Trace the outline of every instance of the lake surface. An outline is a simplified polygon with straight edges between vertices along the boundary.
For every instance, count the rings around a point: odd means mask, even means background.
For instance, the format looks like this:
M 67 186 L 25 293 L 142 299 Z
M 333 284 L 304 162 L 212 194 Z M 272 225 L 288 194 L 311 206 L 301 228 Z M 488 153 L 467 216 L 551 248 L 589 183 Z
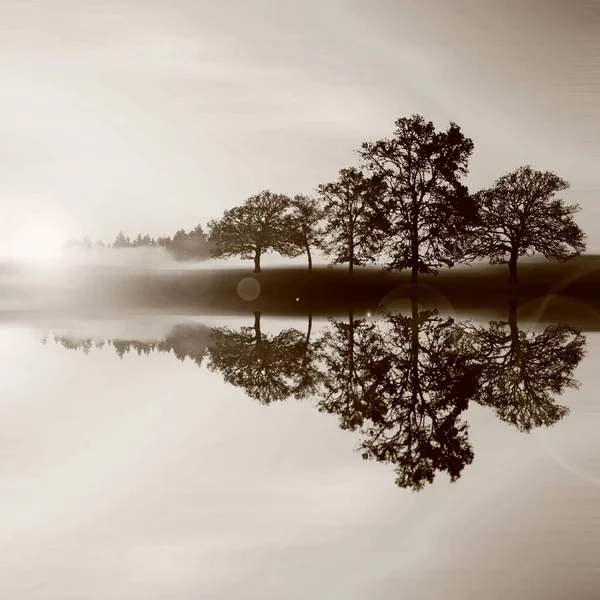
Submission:
M 0 331 L 2 378 L 0 453 L 0 598 L 76 599 L 321 598 L 330 599 L 597 598 L 600 582 L 600 406 L 597 394 L 600 335 L 556 322 L 521 322 L 518 304 L 504 306 L 504 320 L 452 318 L 431 306 L 411 302 L 386 313 L 356 312 L 335 319 L 274 317 L 249 310 L 237 315 L 203 317 L 120 313 L 97 318 L 66 313 L 20 315 L 19 320 L 4 319 Z

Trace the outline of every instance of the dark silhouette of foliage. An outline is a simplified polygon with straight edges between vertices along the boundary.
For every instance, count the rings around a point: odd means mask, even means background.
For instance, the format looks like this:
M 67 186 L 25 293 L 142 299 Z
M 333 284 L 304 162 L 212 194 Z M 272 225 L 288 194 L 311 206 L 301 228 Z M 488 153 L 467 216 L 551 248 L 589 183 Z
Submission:
M 535 171 L 529 166 L 524 166 L 499 178 L 491 188 L 478 192 L 474 196 L 477 203 L 479 216 L 467 254 L 467 258 L 489 258 L 491 264 L 509 263 L 509 282 L 517 282 L 517 261 L 520 256 L 541 253 L 549 260 L 564 261 L 585 252 L 585 235 L 572 217 L 581 208 L 577 205 L 566 205 L 562 200 L 555 197 L 556 193 L 568 189 L 570 184 L 552 172 Z
M 568 407 L 556 404 L 554 398 L 568 388 L 578 389 L 579 384 L 573 377 L 573 373 L 585 354 L 586 337 L 578 330 L 561 323 L 550 325 L 542 333 L 520 330 L 517 323 L 517 303 L 514 299 L 510 304 L 510 313 L 508 322 L 493 321 L 487 327 L 464 325 L 469 334 L 470 353 L 482 368 L 479 388 L 474 400 L 482 405 L 492 407 L 498 417 L 523 432 L 529 432 L 536 427 L 553 425 L 569 413 Z
M 473 141 L 465 137 L 457 125 L 452 122 L 446 131 L 436 132 L 433 123 L 427 122 L 419 115 L 396 120 L 396 129 L 392 138 L 363 144 L 359 154 L 368 170 L 382 179 L 385 184 L 385 191 L 379 198 L 372 236 L 378 235 L 384 240 L 383 253 L 388 259 L 384 270 L 411 268 L 411 282 L 417 283 L 419 273 L 437 273 L 441 266 L 451 267 L 461 254 L 464 234 L 467 226 L 475 216 L 475 205 L 461 179 L 467 172 L 468 160 L 473 150 Z
M 306 252 L 307 256 L 309 273 L 312 273 L 312 259 L 311 248 L 322 248 L 323 234 L 323 228 L 321 224 L 325 216 L 325 212 L 321 202 L 315 199 L 301 195 L 296 195 L 291 202 L 292 213 L 291 214 L 291 222 L 294 228 L 290 233 L 295 243 L 302 252 Z
M 338 181 L 318 186 L 318 191 L 322 199 L 326 221 L 322 246 L 325 252 L 332 260 L 332 265 L 349 263 L 349 274 L 353 273 L 354 266 L 361 266 L 373 261 L 380 247 L 380 237 L 373 236 L 373 223 L 375 219 L 372 208 L 383 188 L 380 179 L 376 177 L 368 177 L 355 168 L 341 169 Z
M 395 465 L 398 486 L 421 490 L 427 482 L 431 483 L 437 471 L 448 471 L 452 482 L 458 479 L 464 467 L 473 461 L 473 453 L 468 440 L 467 425 L 459 419 L 476 390 L 480 368 L 466 355 L 460 353 L 458 342 L 464 333 L 449 319 L 440 319 L 435 311 L 417 312 L 417 302 L 413 299 L 411 316 L 385 314 L 385 330 L 363 321 L 354 322 L 351 314 L 348 325 L 335 322 L 333 332 L 328 335 L 329 349 L 326 365 L 328 376 L 325 384 L 326 392 L 319 404 L 320 410 L 339 415 L 342 428 L 361 431 L 363 457 Z
M 319 402 L 319 408 L 322 412 L 335 413 L 340 417 L 340 425 L 342 429 L 355 430 L 368 418 L 377 421 L 385 410 L 384 390 L 388 387 L 387 376 L 390 366 L 390 357 L 386 350 L 376 325 L 363 319 L 355 319 L 351 310 L 347 322 L 331 319 L 331 328 L 323 335 L 324 361 L 323 369 L 326 374 L 322 398 Z
M 462 415 L 471 401 L 492 408 L 498 417 L 523 432 L 555 424 L 570 411 L 553 400 L 566 389 L 579 387 L 572 374 L 585 354 L 585 337 L 577 330 L 563 324 L 551 325 L 540 333 L 518 330 L 516 300 L 511 301 L 508 322 L 491 322 L 488 327 L 466 323 L 458 324 L 451 318 L 443 318 L 434 310 L 418 310 L 416 291 L 411 296 L 411 315 L 384 313 L 378 322 L 355 319 L 351 310 L 347 322 L 333 319 L 323 334 L 312 340 L 312 316 L 309 312 L 306 334 L 291 328 L 272 336 L 261 331 L 261 312 L 254 312 L 254 325 L 233 330 L 228 327 L 210 328 L 200 325 L 176 325 L 163 339 L 152 341 L 114 339 L 107 342 L 121 358 L 130 351 L 142 356 L 153 352 L 170 353 L 182 361 L 190 357 L 199 367 L 207 356 L 209 370 L 221 373 L 225 382 L 242 388 L 248 396 L 266 404 L 291 398 L 302 399 L 314 397 L 321 412 L 338 415 L 341 428 L 359 433 L 362 457 L 393 465 L 398 486 L 419 491 L 440 472 L 447 472 L 451 481 L 456 481 L 474 457 Z M 104 344 L 87 338 L 54 337 L 55 342 L 69 349 L 80 349 L 85 353 Z
M 64 336 L 52 336 L 55 342 L 68 349 L 80 349 L 87 355 L 93 344 L 97 348 L 102 348 L 106 343 L 113 348 L 116 354 L 121 358 L 132 351 L 136 352 L 139 356 L 148 355 L 153 352 L 158 352 L 167 354 L 171 353 L 178 359 L 182 361 L 189 357 L 200 367 L 206 354 L 211 337 L 211 329 L 203 325 L 179 324 L 171 329 L 162 340 L 150 341 L 144 341 L 116 338 L 104 341 L 94 341 L 89 338 L 79 338 Z M 47 335 L 41 340 L 46 344 Z
M 239 256 L 244 259 L 253 258 L 255 266 L 254 272 L 261 273 L 260 260 L 263 253 L 269 251 L 275 251 L 284 256 L 291 257 L 297 256 L 300 252 L 290 233 L 294 229 L 288 212 L 292 202 L 287 196 L 266 190 L 247 199 L 244 204 L 225 211 L 223 217 L 209 222 L 209 239 L 212 245 L 211 252 L 213 257 L 224 257 Z
M 207 237 L 200 223 L 193 229 L 187 232 L 183 229 L 176 232 L 172 238 L 170 236 L 154 238 L 140 233 L 133 241 L 120 230 L 113 244 L 106 245 L 101 241 L 96 242 L 95 247 L 100 248 L 112 248 L 119 249 L 126 248 L 155 247 L 164 248 L 176 261 L 197 260 L 207 260 L 210 256 L 210 248 Z M 82 248 L 91 250 L 92 246 L 89 236 L 85 236 L 82 241 L 71 240 L 64 245 L 65 249 L 70 250 Z
M 288 398 L 297 391 L 296 378 L 306 352 L 304 335 L 296 329 L 287 329 L 274 336 L 262 333 L 260 320 L 261 313 L 256 311 L 254 327 L 243 327 L 238 330 L 232 330 L 227 327 L 213 328 L 208 366 L 210 370 L 221 372 L 225 381 L 235 386 L 243 388 L 250 397 L 266 404 Z

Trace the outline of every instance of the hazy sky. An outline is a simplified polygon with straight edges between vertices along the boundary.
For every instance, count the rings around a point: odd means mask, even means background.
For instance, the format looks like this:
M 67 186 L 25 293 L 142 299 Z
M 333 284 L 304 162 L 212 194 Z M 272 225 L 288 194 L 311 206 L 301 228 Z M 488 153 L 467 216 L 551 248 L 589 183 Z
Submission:
M 441 128 L 454 119 L 475 142 L 469 182 L 473 188 L 487 185 L 506 171 L 523 164 L 556 171 L 573 184 L 564 197 L 584 207 L 579 219 L 589 236 L 590 248 L 600 250 L 599 170 L 600 146 L 600 4 L 594 1 L 378 0 L 241 1 L 169 0 L 56 0 L 52 1 L 0 0 L 0 252 L 23 243 L 49 245 L 66 236 L 112 239 L 121 228 L 131 236 L 140 231 L 159 236 L 202 223 L 264 188 L 291 194 L 311 192 L 318 184 L 335 178 L 339 169 L 356 163 L 354 151 L 362 142 L 391 134 L 394 120 L 418 112 Z

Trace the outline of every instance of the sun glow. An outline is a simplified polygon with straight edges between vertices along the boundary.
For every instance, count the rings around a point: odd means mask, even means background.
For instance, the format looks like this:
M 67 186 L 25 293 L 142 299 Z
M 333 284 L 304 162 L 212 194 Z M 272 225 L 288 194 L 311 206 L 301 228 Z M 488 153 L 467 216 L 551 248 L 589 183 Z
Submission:
M 61 256 L 65 238 L 64 233 L 52 223 L 36 223 L 28 226 L 27 228 L 19 229 L 12 234 L 12 241 L 10 254 L 13 258 L 29 260 L 39 262 L 53 261 Z

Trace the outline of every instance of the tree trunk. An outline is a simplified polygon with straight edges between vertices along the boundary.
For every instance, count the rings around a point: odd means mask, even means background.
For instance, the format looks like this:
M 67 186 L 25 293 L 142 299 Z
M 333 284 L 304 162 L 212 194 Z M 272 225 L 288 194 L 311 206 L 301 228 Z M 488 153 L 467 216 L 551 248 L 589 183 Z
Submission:
M 254 323 L 255 337 L 257 341 L 261 341 L 261 327 L 260 323 L 261 313 L 260 311 L 256 311 L 252 314 L 254 314 L 255 319 Z
M 411 245 L 411 284 L 418 284 L 418 267 L 419 249 L 418 228 L 414 226 L 413 227 Z M 413 216 L 416 225 L 416 214 Z
M 353 311 L 351 308 L 349 311 L 349 374 L 352 382 L 354 372 L 354 324 Z
M 517 283 L 517 254 L 514 252 L 512 252 L 509 261 L 509 283 Z
M 509 302 L 509 321 L 511 345 L 511 349 L 516 355 L 519 361 L 521 359 L 521 347 L 520 343 L 517 316 L 518 300 L 512 298 Z
M 308 361 L 308 352 L 310 344 L 310 340 L 312 329 L 312 325 L 313 315 L 311 309 L 308 314 L 308 325 L 306 335 L 306 340 L 304 354 L 303 362 L 302 364 L 303 368 L 306 368 Z
M 353 274 L 354 260 L 354 224 L 352 216 L 350 221 L 349 244 L 349 273 L 352 277 Z
M 411 284 L 417 284 L 418 282 L 418 269 L 417 265 L 413 262 L 411 273 Z
M 411 291 L 411 367 L 412 395 L 413 407 L 417 405 L 418 399 L 419 367 L 419 333 L 418 310 L 418 306 L 416 292 L 416 288 Z
M 261 271 L 260 261 L 262 250 L 258 248 L 255 253 L 254 262 L 255 266 L 254 271 L 256 273 L 260 273 Z
M 310 250 L 310 246 L 307 242 L 306 247 L 307 254 L 308 260 L 308 272 L 311 273 L 312 273 L 312 258 Z

